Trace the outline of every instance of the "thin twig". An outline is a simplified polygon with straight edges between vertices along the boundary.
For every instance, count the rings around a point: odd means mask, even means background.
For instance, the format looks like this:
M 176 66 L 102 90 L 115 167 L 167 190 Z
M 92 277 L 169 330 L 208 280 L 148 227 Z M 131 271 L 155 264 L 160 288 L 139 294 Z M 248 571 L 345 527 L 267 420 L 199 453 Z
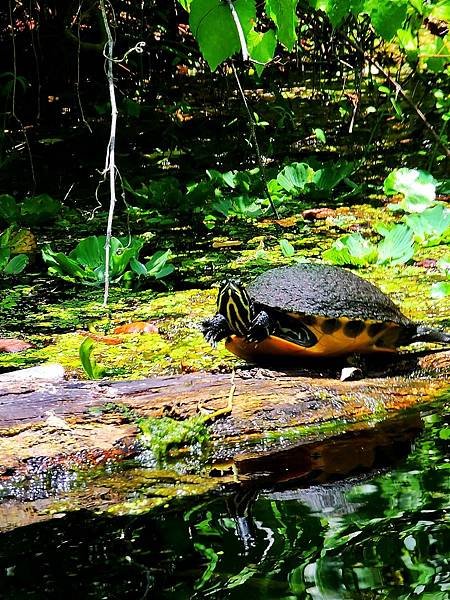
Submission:
M 105 261 L 104 298 L 103 303 L 106 307 L 108 301 L 110 278 L 110 256 L 113 218 L 116 201 L 115 178 L 115 148 L 117 117 L 118 113 L 115 95 L 113 71 L 113 54 L 114 42 L 105 9 L 104 0 L 100 0 L 100 7 L 107 37 L 107 41 L 104 54 L 106 58 L 106 72 L 108 84 L 111 107 L 111 117 L 110 136 L 107 148 L 104 175 L 105 180 L 109 172 L 110 194 L 110 201 L 106 233 L 105 246 Z
M 269 191 L 265 171 L 265 167 L 263 163 L 256 134 L 254 118 L 249 106 L 235 67 L 232 63 L 232 69 L 247 113 L 250 129 L 251 136 L 253 140 L 258 163 L 261 173 L 265 193 L 276 219 L 279 219 L 279 215 Z

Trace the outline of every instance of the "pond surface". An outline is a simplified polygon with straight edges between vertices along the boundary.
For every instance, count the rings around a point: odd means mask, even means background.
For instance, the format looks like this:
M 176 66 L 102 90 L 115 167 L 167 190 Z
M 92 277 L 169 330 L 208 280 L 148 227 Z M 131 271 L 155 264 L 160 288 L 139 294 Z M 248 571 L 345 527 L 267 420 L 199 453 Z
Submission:
M 388 446 L 370 447 L 371 457 L 367 464 L 384 465 L 388 456 L 397 464 L 370 471 L 366 468 L 346 479 L 321 473 L 312 485 L 295 488 L 292 481 L 269 489 L 241 488 L 235 496 L 218 494 L 151 514 L 116 518 L 96 516 L 86 511 L 4 533 L 0 537 L 0 595 L 3 600 L 68 598 L 116 599 L 277 598 L 327 599 L 405 599 L 445 600 L 450 597 L 450 405 L 447 397 L 439 407 L 420 413 L 409 413 L 411 434 Z M 362 442 L 354 451 L 364 452 Z

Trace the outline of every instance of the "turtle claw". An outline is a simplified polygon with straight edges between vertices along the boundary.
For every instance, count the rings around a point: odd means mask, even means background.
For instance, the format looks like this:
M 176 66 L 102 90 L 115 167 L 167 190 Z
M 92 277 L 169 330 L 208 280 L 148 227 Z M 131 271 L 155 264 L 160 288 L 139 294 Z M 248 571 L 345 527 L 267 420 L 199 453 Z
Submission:
M 258 343 L 262 341 L 270 335 L 271 326 L 272 322 L 268 314 L 264 311 L 260 311 L 255 317 L 252 322 L 245 337 L 246 341 L 250 343 Z
M 216 314 L 215 316 L 202 322 L 201 325 L 201 330 L 206 340 L 213 348 L 217 347 L 218 342 L 227 337 L 231 334 L 231 331 L 227 321 L 222 315 Z

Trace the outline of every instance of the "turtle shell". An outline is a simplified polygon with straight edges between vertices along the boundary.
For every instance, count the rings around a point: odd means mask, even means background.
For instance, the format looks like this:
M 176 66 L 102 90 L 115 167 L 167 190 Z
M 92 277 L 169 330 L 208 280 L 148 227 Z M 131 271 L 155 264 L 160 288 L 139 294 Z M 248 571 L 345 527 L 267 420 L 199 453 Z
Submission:
M 414 325 L 399 309 L 392 300 L 374 285 L 349 271 L 343 268 L 328 265 L 304 263 L 293 266 L 289 266 L 272 269 L 263 273 L 247 286 L 247 290 L 255 305 L 255 309 L 263 309 L 268 312 L 275 311 L 301 316 L 319 316 L 337 319 L 345 318 L 353 320 L 391 322 L 407 327 Z
M 418 327 L 402 313 L 389 297 L 374 285 L 343 268 L 325 265 L 304 263 L 293 266 L 275 268 L 260 275 L 247 288 L 255 313 L 266 311 L 275 323 L 273 333 L 260 342 L 249 342 L 243 337 L 231 336 L 226 343 L 227 350 L 247 360 L 256 360 L 274 357 L 305 357 L 336 356 L 354 353 L 394 352 L 399 345 L 409 344 Z

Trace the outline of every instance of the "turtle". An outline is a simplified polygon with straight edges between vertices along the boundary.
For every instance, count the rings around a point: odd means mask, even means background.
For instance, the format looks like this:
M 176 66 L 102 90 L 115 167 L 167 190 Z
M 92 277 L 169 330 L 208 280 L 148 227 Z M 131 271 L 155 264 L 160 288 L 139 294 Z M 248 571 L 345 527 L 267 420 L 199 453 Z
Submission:
M 406 346 L 414 342 L 450 343 L 450 334 L 413 321 L 404 315 L 393 301 L 376 286 L 345 268 L 318 263 L 299 263 L 292 266 L 282 266 L 265 271 L 245 287 L 239 280 L 228 279 L 221 283 L 217 300 L 217 313 L 211 318 L 204 321 L 201 326 L 205 339 L 214 347 L 224 338 L 227 350 L 246 360 L 256 362 L 273 358 L 289 359 L 339 356 L 386 352 L 395 352 L 399 346 Z

